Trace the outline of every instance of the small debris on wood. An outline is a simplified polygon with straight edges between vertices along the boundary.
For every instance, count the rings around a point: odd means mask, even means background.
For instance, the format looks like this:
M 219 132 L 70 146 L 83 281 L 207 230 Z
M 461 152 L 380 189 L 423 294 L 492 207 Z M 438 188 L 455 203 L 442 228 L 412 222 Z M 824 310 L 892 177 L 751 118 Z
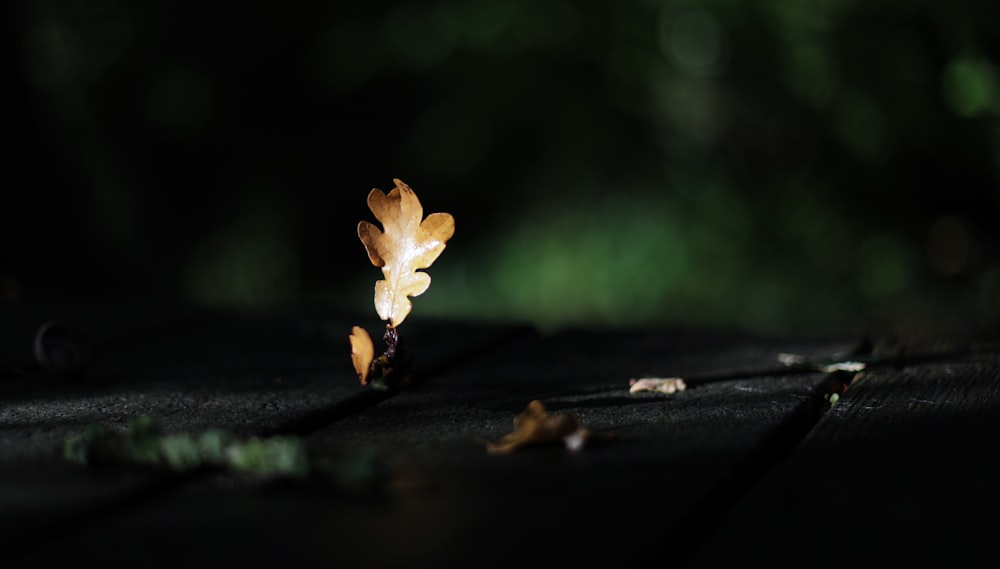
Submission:
M 671 377 L 669 378 L 634 378 L 630 380 L 630 386 L 629 393 L 635 393 L 645 391 L 657 392 L 667 394 L 672 394 L 679 391 L 683 391 L 687 388 L 683 379 L 678 377 Z
M 34 339 L 33 347 L 36 364 L 45 371 L 53 375 L 69 375 L 78 374 L 86 367 L 89 357 L 89 351 L 81 334 L 58 321 L 47 321 L 39 328 Z
M 789 353 L 779 353 L 776 358 L 781 363 L 786 366 L 804 365 L 808 364 L 808 358 L 802 355 Z
M 487 451 L 491 454 L 508 454 L 526 445 L 562 442 L 570 452 L 580 452 L 592 435 L 591 431 L 582 425 L 575 416 L 564 414 L 553 415 L 549 413 L 541 401 L 533 399 L 523 411 L 514 418 L 514 431 L 504 436 L 495 442 L 485 441 Z
M 866 369 L 866 363 L 857 361 L 848 361 L 816 362 L 803 355 L 787 353 L 778 353 L 777 360 L 784 365 L 791 367 L 796 366 L 811 369 L 825 373 L 833 373 L 842 371 L 847 372 L 859 372 Z
M 816 369 L 825 373 L 833 373 L 838 371 L 855 372 L 860 372 L 867 368 L 865 362 L 847 361 L 837 362 L 829 364 L 816 365 Z

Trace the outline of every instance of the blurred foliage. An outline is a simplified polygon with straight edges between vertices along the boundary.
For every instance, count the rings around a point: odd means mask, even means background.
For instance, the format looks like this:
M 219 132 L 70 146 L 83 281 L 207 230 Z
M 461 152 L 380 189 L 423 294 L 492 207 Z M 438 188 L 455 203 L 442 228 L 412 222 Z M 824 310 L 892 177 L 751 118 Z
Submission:
M 142 415 L 128 419 L 124 425 L 89 424 L 83 431 L 68 437 L 62 443 L 62 457 L 72 463 L 89 467 L 140 467 L 178 472 L 213 472 L 247 477 L 252 482 L 260 481 L 317 479 L 331 482 L 341 489 L 358 491 L 381 490 L 394 474 L 378 451 L 369 447 L 328 454 L 320 454 L 309 449 L 304 440 L 295 436 L 241 436 L 225 429 L 214 429 L 198 432 L 167 432 L 157 417 Z
M 985 324 L 1000 317 L 1000 275 L 995 218 L 1000 172 L 1000 42 L 992 27 L 1000 19 L 1000 4 L 781 0 L 680 2 L 637 0 L 609 3 L 510 0 L 303 4 L 24 0 L 7 5 L 16 100 L 9 104 L 17 141 L 3 225 L 7 236 L 0 291 L 9 300 L 44 291 L 162 294 L 205 302 L 263 306 L 285 302 L 324 302 L 369 312 L 374 272 L 354 229 L 367 216 L 365 197 L 372 186 L 388 190 L 395 176 L 410 182 L 428 211 L 448 211 L 456 216 L 457 234 L 432 271 L 434 286 L 414 302 L 420 314 L 527 320 L 548 329 L 579 323 L 608 326 L 670 323 L 768 330 L 852 330 L 903 316 L 944 325 L 974 316 Z
M 162 467 L 177 471 L 185 471 L 210 468 L 250 474 L 262 478 L 286 477 L 305 478 L 310 473 L 310 460 L 304 443 L 298 438 L 285 436 L 241 438 L 228 431 L 215 429 L 199 433 L 165 433 L 157 418 L 149 416 L 139 416 L 129 420 L 120 432 L 99 424 L 89 425 L 84 432 L 67 438 L 63 444 L 63 456 L 69 461 L 83 465 L 107 465 L 114 464 Z

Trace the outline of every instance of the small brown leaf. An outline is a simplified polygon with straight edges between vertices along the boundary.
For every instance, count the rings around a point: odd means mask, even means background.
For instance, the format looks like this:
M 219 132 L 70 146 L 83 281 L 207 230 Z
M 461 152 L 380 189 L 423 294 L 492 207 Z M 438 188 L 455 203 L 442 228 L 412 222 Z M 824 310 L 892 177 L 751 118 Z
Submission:
M 395 327 L 402 323 L 413 307 L 409 297 L 418 296 L 426 291 L 430 285 L 431 279 L 429 274 L 417 270 L 429 268 L 444 249 L 448 240 L 453 236 L 455 228 L 453 216 L 447 213 L 434 213 L 423 219 L 423 209 L 416 195 L 410 187 L 398 179 L 394 179 L 395 188 L 387 194 L 376 188 L 369 193 L 368 206 L 383 226 L 383 231 L 368 221 L 359 222 L 357 230 L 373 265 L 382 269 L 385 279 L 377 281 L 375 287 L 375 306 L 380 319 L 389 321 L 391 326 Z
M 580 424 L 576 417 L 569 415 L 551 415 L 540 400 L 532 400 L 523 411 L 514 418 L 514 431 L 504 436 L 496 442 L 486 441 L 487 451 L 492 454 L 507 454 L 526 445 L 557 442 L 563 442 L 569 450 L 576 452 L 582 449 L 583 445 L 591 437 L 591 432 Z
M 349 337 L 351 348 L 351 356 L 354 368 L 358 375 L 361 384 L 366 385 L 370 366 L 374 358 L 374 347 L 373 342 L 369 334 L 364 328 L 357 326 L 353 326 L 351 335 Z

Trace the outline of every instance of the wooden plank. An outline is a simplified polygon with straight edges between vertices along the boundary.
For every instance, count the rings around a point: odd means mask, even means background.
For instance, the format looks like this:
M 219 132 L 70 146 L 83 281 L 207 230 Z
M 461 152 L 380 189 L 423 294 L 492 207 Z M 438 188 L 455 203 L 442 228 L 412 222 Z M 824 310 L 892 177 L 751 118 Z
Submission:
M 48 455 L 69 436 L 96 422 L 118 428 L 133 418 L 144 415 L 157 416 L 167 432 L 223 427 L 242 435 L 265 435 L 306 429 L 312 417 L 359 398 L 366 404 L 374 404 L 382 395 L 359 384 L 350 363 L 350 348 L 347 339 L 353 320 L 343 317 L 286 318 L 224 314 L 199 316 L 169 333 L 135 344 L 127 343 L 97 355 L 83 377 L 51 378 L 30 375 L 2 382 L 0 389 L 3 404 L 0 414 L 5 436 L 0 443 L 0 459 L 9 461 L 23 456 Z M 435 373 L 482 349 L 488 349 L 512 335 L 524 333 L 526 328 L 481 326 L 430 321 L 412 326 L 407 342 L 420 357 L 415 364 L 418 373 Z
M 925 566 L 1000 567 L 1000 552 L 994 543 L 999 527 L 994 513 L 1000 508 L 996 485 L 1000 477 L 1000 463 L 995 450 L 1000 431 L 1000 354 L 979 353 L 949 360 L 895 368 L 885 367 L 863 372 L 783 466 L 772 473 L 732 514 L 687 566 L 713 567 L 732 562 L 803 562 L 811 566 L 840 566 L 847 560 Z
M 54 378 L 33 374 L 9 379 L 0 385 L 0 544 L 0 550 L 11 550 L 48 528 L 70 528 L 71 522 L 177 485 L 177 477 L 157 472 L 84 472 L 68 467 L 61 456 L 63 442 L 94 424 L 121 430 L 129 420 L 145 415 L 157 418 L 167 433 L 224 429 L 245 437 L 308 432 L 345 415 L 376 404 L 390 395 L 360 386 L 350 363 L 348 336 L 354 318 L 316 312 L 309 314 L 198 314 L 183 325 L 142 335 L 137 341 L 106 342 L 82 377 Z M 417 373 L 434 373 L 527 330 L 522 327 L 481 326 L 426 320 L 408 327 L 410 348 L 421 355 L 415 363 Z
M 838 341 L 810 344 L 643 332 L 571 333 L 513 343 L 316 432 L 308 438 L 311 450 L 334 461 L 359 456 L 373 457 L 366 483 L 351 487 L 325 477 L 308 483 L 260 487 L 215 483 L 196 485 L 101 521 L 18 559 L 23 566 L 66 560 L 66 552 L 88 548 L 105 561 L 148 560 L 148 551 L 157 550 L 156 564 L 173 565 L 195 552 L 203 561 L 237 563 L 252 561 L 321 562 L 375 567 L 449 565 L 503 566 L 530 561 L 627 565 L 649 553 L 650 542 L 678 549 L 707 525 L 716 511 L 818 420 L 828 377 L 820 373 L 782 373 L 775 356 L 790 347 L 822 355 L 842 351 L 849 345 Z M 488 454 L 480 438 L 496 439 L 512 429 L 512 418 L 532 399 L 541 399 L 553 412 L 574 414 L 590 429 L 611 436 L 574 453 L 559 445 L 530 448 L 504 457 Z M 629 378 L 644 373 L 693 377 L 691 389 L 670 396 L 628 393 Z M 774 375 L 741 377 L 740 369 L 773 369 Z

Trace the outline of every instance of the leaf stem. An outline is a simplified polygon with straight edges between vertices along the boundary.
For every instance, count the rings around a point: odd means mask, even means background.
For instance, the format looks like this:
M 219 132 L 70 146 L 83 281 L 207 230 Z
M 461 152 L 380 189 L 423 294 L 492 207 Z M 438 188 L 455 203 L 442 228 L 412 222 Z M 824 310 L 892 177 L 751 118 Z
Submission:
M 396 359 L 396 355 L 399 341 L 398 329 L 394 327 L 390 324 L 386 324 L 386 330 L 383 338 L 387 346 L 384 355 L 391 360 Z

